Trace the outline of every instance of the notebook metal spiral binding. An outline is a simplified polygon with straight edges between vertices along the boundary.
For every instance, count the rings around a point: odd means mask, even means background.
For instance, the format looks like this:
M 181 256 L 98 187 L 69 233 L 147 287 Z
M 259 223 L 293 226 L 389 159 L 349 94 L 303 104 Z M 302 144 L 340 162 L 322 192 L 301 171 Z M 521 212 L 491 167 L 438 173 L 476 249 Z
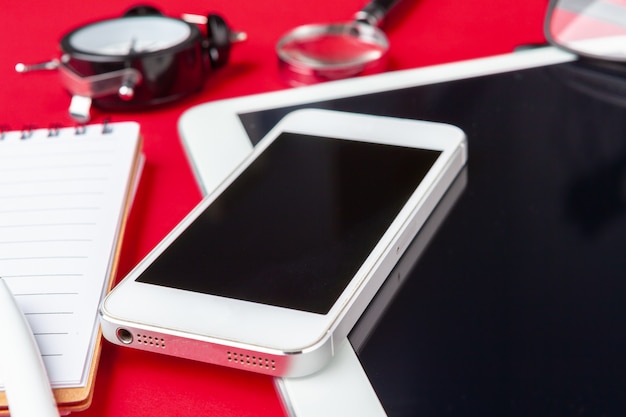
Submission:
M 52 124 L 48 129 L 48 137 L 58 137 L 60 134 L 60 130 L 62 126 L 60 124 L 56 123 L 57 124 Z
M 3 125 L 5 124 L 1 125 L 0 126 L 0 140 L 4 139 L 6 133 L 10 130 L 8 125 Z
M 19 131 L 19 136 L 21 140 L 26 140 L 33 137 L 34 133 L 39 130 L 35 124 L 29 124 L 24 126 Z M 61 123 L 52 123 L 47 129 L 46 136 L 51 138 L 61 136 L 61 130 L 65 128 Z M 91 126 L 97 126 L 97 124 L 78 124 L 74 126 L 74 135 L 83 135 L 87 133 L 87 129 Z M 111 134 L 113 130 L 110 119 L 105 119 L 101 124 L 101 134 Z M 7 134 L 13 132 L 8 125 L 2 124 L 0 127 L 0 140 L 4 140 Z
M 27 125 L 21 130 L 21 134 L 20 139 L 24 140 L 27 139 L 31 138 L 33 134 L 36 129 L 36 126 L 34 125 Z

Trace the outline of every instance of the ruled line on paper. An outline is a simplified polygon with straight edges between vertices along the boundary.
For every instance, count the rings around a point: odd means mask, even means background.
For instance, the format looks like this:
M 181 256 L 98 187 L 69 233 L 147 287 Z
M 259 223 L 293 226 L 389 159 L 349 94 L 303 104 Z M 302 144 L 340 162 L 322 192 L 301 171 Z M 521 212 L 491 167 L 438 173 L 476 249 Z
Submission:
M 107 177 L 88 177 L 84 178 L 74 178 L 40 179 L 16 180 L 11 182 L 5 181 L 0 181 L 0 186 L 13 185 L 37 184 L 52 183 L 60 183 L 83 182 L 102 182 L 107 181 Z
M 15 297 L 28 296 L 49 296 L 70 295 L 75 295 L 73 296 L 80 294 L 77 292 L 56 292 L 58 293 L 50 292 L 46 292 L 44 293 L 13 293 L 14 298 Z
M 53 156 L 58 157 L 71 158 L 92 156 L 99 157 L 115 155 L 115 151 L 107 150 L 89 151 L 67 152 L 61 152 L 57 151 L 53 152 L 34 152 L 30 151 L 19 154 L 15 154 L 11 156 L 0 154 L 0 161 L 13 161 L 19 159 L 30 161 L 37 159 L 45 159 Z
M 58 226 L 56 227 L 77 226 L 94 226 L 98 223 L 94 222 L 67 222 L 65 223 L 51 223 L 29 224 L 21 224 L 17 225 L 5 224 L 0 224 L 0 228 L 21 228 L 42 227 L 53 227 Z
M 19 166 L 9 167 L 0 167 L 0 173 L 13 172 L 30 171 L 34 170 L 45 171 L 61 170 L 76 169 L 78 168 L 83 169 L 93 169 L 108 168 L 113 165 L 109 163 L 88 163 L 73 163 L 71 164 L 66 164 L 60 165 L 56 164 L 46 165 L 36 164 L 28 165 L 20 164 Z M 32 154 L 31 157 L 32 160 Z
M 15 274 L 11 275 L 3 274 L 3 278 L 58 278 L 83 277 L 85 274 L 67 273 L 60 273 L 58 274 Z
M 7 244 L 11 245 L 18 244 L 29 244 L 52 243 L 81 243 L 92 242 L 94 239 L 40 239 L 38 240 L 16 240 L 6 241 L 0 240 L 0 244 Z
M 43 146 L 36 146 L 24 147 L 22 142 L 15 143 L 7 148 L 13 151 L 11 154 L 0 154 L 0 161 L 9 163 L 16 160 L 22 159 L 29 163 L 41 162 L 44 163 L 51 158 L 62 158 L 69 163 L 77 163 L 81 158 L 85 159 L 92 158 L 99 158 L 100 162 L 105 161 L 110 161 L 115 154 L 117 150 L 100 146 L 92 147 L 78 146 L 70 142 L 69 146 L 65 146 L 65 149 L 75 147 L 82 149 L 76 151 L 58 150 L 57 142 L 53 143 L 47 143 Z M 43 147 L 47 150 L 38 150 Z
M 64 212 L 73 211 L 86 211 L 99 210 L 99 207 L 54 207 L 50 208 L 43 207 L 39 208 L 17 209 L 3 210 L 0 209 L 0 214 L 19 213 L 34 213 L 49 212 L 60 211 Z
M 26 316 L 41 315 L 71 315 L 75 313 L 71 311 L 66 311 L 64 312 L 26 312 L 22 313 Z
M 81 197 L 88 196 L 101 196 L 105 194 L 102 192 L 93 192 L 81 191 L 83 192 L 65 193 L 51 193 L 29 194 L 0 195 L 0 200 L 26 199 L 48 198 L 53 197 L 70 197 L 77 196 Z
M 0 261 L 21 261 L 44 260 L 57 260 L 80 259 L 88 259 L 88 256 L 74 256 L 69 255 L 65 256 L 34 256 L 12 257 L 3 257 L 5 258 L 0 257 Z

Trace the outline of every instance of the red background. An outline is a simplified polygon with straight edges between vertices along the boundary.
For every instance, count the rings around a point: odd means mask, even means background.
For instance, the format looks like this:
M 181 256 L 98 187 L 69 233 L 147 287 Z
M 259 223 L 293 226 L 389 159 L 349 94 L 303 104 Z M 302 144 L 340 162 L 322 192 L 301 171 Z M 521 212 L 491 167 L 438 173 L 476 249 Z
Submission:
M 366 3 L 362 0 L 323 0 L 314 2 L 301 0 L 271 0 L 252 2 L 245 0 L 215 0 L 211 2 L 184 0 L 157 0 L 150 2 L 172 17 L 185 13 L 221 13 L 234 29 L 247 32 L 248 40 L 234 48 L 229 65 L 209 76 L 201 93 L 169 107 L 139 113 L 94 114 L 94 123 L 110 116 L 113 121 L 136 120 L 142 125 L 146 166 L 129 222 L 120 261 L 118 279 L 122 277 L 154 247 L 201 198 L 180 143 L 177 131 L 178 118 L 186 109 L 203 102 L 288 88 L 278 77 L 274 45 L 283 33 L 298 25 L 317 22 L 332 22 L 348 20 Z M 93 405 L 80 416 L 223 416 L 284 416 L 283 410 L 270 377 L 116 347 L 105 342 L 96 382 Z M 548 2 L 544 0 L 513 2 L 489 0 L 404 0 L 388 20 L 386 29 L 391 45 L 389 70 L 399 70 L 511 52 L 517 45 L 544 43 L 543 20 Z M 16 129 L 32 124 L 47 128 L 51 123 L 74 124 L 67 114 L 69 96 L 59 85 L 57 72 L 18 74 L 13 70 L 16 62 L 35 63 L 59 57 L 58 42 L 63 34 L 79 25 L 107 17 L 116 17 L 136 2 L 125 0 L 112 0 L 93 2 L 82 0 L 25 0 L 4 3 L 0 19 L 0 29 L 3 35 L 0 44 L 0 124 Z

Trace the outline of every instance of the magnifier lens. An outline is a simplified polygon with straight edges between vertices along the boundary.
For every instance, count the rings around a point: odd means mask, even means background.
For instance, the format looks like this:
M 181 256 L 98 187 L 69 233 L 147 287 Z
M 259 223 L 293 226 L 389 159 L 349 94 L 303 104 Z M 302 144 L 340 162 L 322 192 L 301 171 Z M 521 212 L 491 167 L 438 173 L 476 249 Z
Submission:
M 555 44 L 580 55 L 611 61 L 626 61 L 626 2 L 620 1 L 596 0 L 558 0 L 552 2 L 547 16 L 545 30 L 547 38 Z
M 287 40 L 282 46 L 281 50 L 285 58 L 314 66 L 345 65 L 357 64 L 367 62 L 381 58 L 386 53 L 386 48 L 377 41 L 366 36 L 362 36 L 358 30 L 349 30 L 349 28 L 337 28 L 342 30 L 334 30 L 322 31 L 306 36 L 295 36 Z
M 349 24 L 325 25 L 311 25 L 300 27 L 286 36 L 279 42 L 277 49 L 282 65 L 287 68 L 286 78 L 294 85 L 305 84 L 349 77 L 369 73 L 378 72 L 384 64 L 384 58 L 388 49 L 388 42 L 385 36 L 377 29 L 366 24 L 353 23 Z M 310 78 L 297 77 L 293 79 L 294 75 L 310 75 Z

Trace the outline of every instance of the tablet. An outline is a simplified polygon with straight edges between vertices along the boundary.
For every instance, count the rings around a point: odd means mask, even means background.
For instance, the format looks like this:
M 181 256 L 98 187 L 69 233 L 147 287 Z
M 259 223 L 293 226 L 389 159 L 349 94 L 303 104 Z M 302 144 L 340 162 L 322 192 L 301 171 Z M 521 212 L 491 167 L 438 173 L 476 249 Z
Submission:
M 361 320 L 376 317 L 373 327 L 359 322 L 329 368 L 308 378 L 277 380 L 288 412 L 299 417 L 326 415 L 394 416 L 557 415 L 624 415 L 626 408 L 623 392 L 626 340 L 622 319 L 626 314 L 626 291 L 623 250 L 626 245 L 626 201 L 623 189 L 626 167 L 626 102 L 624 74 L 614 67 L 606 68 L 548 47 L 495 57 L 343 81 L 205 104 L 189 111 L 180 121 L 180 134 L 203 191 L 210 191 L 282 116 L 296 108 L 315 107 L 443 122 L 460 127 L 468 135 L 469 153 L 466 185 L 443 217 L 399 287 L 381 309 L 377 297 L 370 306 L 381 314 L 365 312 Z M 389 343 L 398 347 L 390 352 Z

